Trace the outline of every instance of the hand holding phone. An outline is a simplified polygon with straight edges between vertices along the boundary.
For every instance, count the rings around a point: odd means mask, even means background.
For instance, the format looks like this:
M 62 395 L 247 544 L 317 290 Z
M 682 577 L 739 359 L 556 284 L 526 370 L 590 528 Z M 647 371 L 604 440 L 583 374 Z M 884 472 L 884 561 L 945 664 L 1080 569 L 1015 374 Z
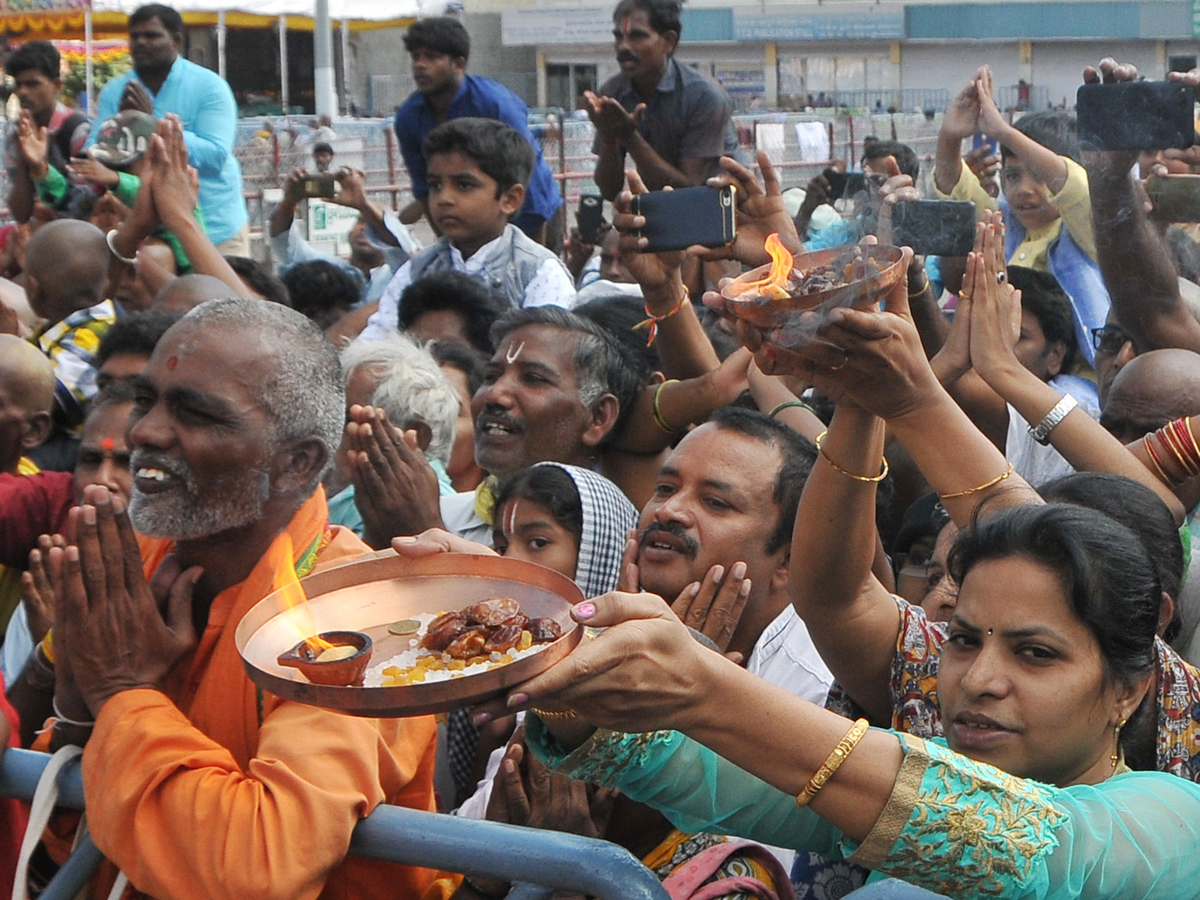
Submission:
M 582 241 L 587 244 L 594 245 L 598 243 L 603 211 L 603 200 L 600 195 L 584 194 L 580 196 L 580 204 L 577 216 L 577 222 Z
M 713 248 L 726 246 L 732 243 L 736 235 L 735 188 L 730 185 L 717 189 L 705 186 L 666 191 L 651 192 L 633 195 L 631 212 L 645 218 L 645 224 L 636 232 L 637 236 L 647 238 L 648 242 L 641 252 L 650 253 L 682 250 L 695 245 Z
M 313 199 L 332 199 L 336 193 L 336 180 L 334 174 L 305 174 L 302 184 L 303 197 Z
M 1156 150 L 1172 148 L 1183 149 L 1192 146 L 1195 133 L 1193 88 L 1178 82 L 1139 81 L 1115 83 L 1082 85 L 1077 91 L 1077 114 L 1079 139 L 1085 148 L 1109 151 L 1126 150 Z

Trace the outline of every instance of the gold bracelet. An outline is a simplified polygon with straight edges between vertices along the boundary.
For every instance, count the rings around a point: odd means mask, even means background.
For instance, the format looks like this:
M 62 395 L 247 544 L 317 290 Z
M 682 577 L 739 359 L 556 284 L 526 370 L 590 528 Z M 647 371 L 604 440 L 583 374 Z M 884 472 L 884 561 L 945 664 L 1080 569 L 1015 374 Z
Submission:
M 813 776 L 795 798 L 795 802 L 798 807 L 806 807 L 817 794 L 833 776 L 848 757 L 868 730 L 869 724 L 867 719 L 861 718 L 856 721 Z
M 683 429 L 672 428 L 666 421 L 661 412 L 660 403 L 661 395 L 664 389 L 671 385 L 679 383 L 678 379 L 671 379 L 660 384 L 656 390 L 653 397 L 653 416 L 656 423 L 662 430 L 668 434 L 676 434 Z
M 1000 475 L 980 485 L 966 490 L 949 493 L 938 493 L 943 500 L 968 496 L 995 486 L 1007 479 L 1014 473 L 1014 466 L 1010 463 L 1006 471 Z
M 835 463 L 823 449 L 822 443 L 828 432 L 827 430 L 819 434 L 814 442 L 819 453 L 834 470 L 856 481 L 867 483 L 879 483 L 889 474 L 889 466 L 885 456 L 882 461 L 882 470 L 878 476 L 865 476 L 853 473 L 844 469 Z
M 927 273 L 925 275 L 925 280 L 924 284 L 918 291 L 914 292 L 910 290 L 908 292 L 908 298 L 912 299 L 921 295 L 927 290 L 931 288 L 931 281 Z
M 53 666 L 55 664 L 54 645 L 54 641 L 53 628 L 47 630 L 40 644 L 44 656 L 49 664 Z
M 533 707 L 529 710 L 536 714 L 541 718 L 545 720 L 564 720 L 577 718 L 577 714 L 573 710 L 557 711 L 546 710 L 539 708 Z

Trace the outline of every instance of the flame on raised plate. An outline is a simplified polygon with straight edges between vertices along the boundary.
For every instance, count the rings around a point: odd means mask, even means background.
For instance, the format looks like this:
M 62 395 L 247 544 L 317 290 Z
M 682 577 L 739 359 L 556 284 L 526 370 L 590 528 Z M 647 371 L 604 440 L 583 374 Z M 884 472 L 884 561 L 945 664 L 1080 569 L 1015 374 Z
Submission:
M 749 293 L 753 290 L 772 299 L 782 299 L 790 295 L 789 287 L 792 277 L 794 257 L 783 245 L 777 233 L 773 233 L 766 238 L 765 247 L 772 260 L 770 269 L 766 277 L 746 284 L 744 292 Z
M 297 638 L 304 641 L 313 657 L 317 657 L 324 651 L 332 649 L 334 645 L 319 636 L 311 610 L 308 605 L 308 599 L 303 589 L 298 582 L 293 582 L 279 591 L 277 596 L 280 608 L 290 610 L 293 614 L 289 617 L 296 627 Z

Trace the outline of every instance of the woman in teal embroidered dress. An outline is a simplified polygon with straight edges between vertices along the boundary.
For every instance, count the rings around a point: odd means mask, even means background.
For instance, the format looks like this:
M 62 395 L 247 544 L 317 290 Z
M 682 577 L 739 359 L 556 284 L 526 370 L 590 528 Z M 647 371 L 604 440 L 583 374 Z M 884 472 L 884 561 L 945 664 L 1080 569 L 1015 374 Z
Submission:
M 1166 774 L 1129 772 L 1119 761 L 1119 727 L 1141 703 L 1148 686 L 1161 591 L 1153 568 L 1133 533 L 1098 513 L 1063 507 L 1026 505 L 996 512 L 1007 503 L 1029 504 L 1032 491 L 1015 475 L 1009 495 L 992 504 L 993 515 L 963 537 L 950 568 L 962 587 L 938 682 L 949 744 L 881 730 L 869 730 L 806 809 L 794 802 L 846 734 L 851 722 L 777 690 L 693 642 L 662 600 L 648 595 L 611 594 L 578 608 L 577 619 L 609 629 L 509 697 L 510 706 L 575 710 L 580 719 L 529 719 L 526 742 L 544 759 L 576 778 L 618 787 L 633 798 L 661 809 L 682 829 L 713 830 L 850 859 L 877 871 L 947 895 L 1017 898 L 1193 897 L 1200 867 L 1200 786 Z M 859 383 L 874 378 L 879 400 L 872 408 L 899 439 L 923 432 L 923 470 L 934 473 L 934 488 L 972 506 L 1001 482 L 1002 456 L 955 443 L 965 418 L 941 390 L 893 389 L 897 374 L 890 362 L 857 368 Z M 896 337 L 880 319 L 903 316 L 912 331 L 902 286 L 888 298 L 889 314 L 840 310 L 831 327 L 858 325 L 859 332 L 808 352 L 809 373 L 843 369 L 853 350 Z M 822 464 L 846 466 L 840 445 L 831 440 Z
M 942 703 L 954 724 L 949 739 L 971 756 L 997 755 L 1027 779 L 949 750 L 944 742 L 871 729 L 806 809 L 793 801 L 848 729 L 849 721 L 769 686 L 691 640 L 664 602 L 649 595 L 610 594 L 579 610 L 578 619 L 612 628 L 524 687 L 511 701 L 577 710 L 582 719 L 605 726 L 572 752 L 567 751 L 590 731 L 575 719 L 527 720 L 527 744 L 544 759 L 575 778 L 610 786 L 664 811 L 679 828 L 736 834 L 849 860 L 948 896 L 1024 898 L 1191 897 L 1200 874 L 1200 786 L 1171 775 L 1117 770 L 1115 725 L 1138 705 L 1146 689 L 1157 606 L 1155 571 L 1129 531 L 1094 512 L 1055 505 L 1006 510 L 965 533 L 950 563 L 961 584 L 959 615 L 946 650 Z M 1079 616 L 1113 614 L 1123 602 L 1132 610 L 1097 640 Z M 1035 697 L 1026 689 L 1039 682 L 1058 686 Z

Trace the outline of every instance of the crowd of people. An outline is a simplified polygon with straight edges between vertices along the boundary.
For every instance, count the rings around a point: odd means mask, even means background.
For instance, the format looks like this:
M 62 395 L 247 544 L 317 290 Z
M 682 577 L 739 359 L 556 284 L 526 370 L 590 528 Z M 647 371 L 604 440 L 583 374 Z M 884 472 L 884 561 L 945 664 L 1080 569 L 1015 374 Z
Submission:
M 354 826 L 381 803 L 573 833 L 622 845 L 659 877 L 671 898 L 1182 897 L 1194 893 L 1200 812 L 1200 590 L 1191 538 L 1200 528 L 1200 247 L 1195 225 L 1157 216 L 1147 183 L 1200 170 L 1196 150 L 1102 151 L 1081 140 L 1069 113 L 1001 111 L 986 66 L 950 102 L 932 161 L 893 141 L 867 139 L 860 190 L 838 200 L 839 170 L 813 177 L 792 209 L 766 153 L 752 170 L 731 158 L 730 104 L 719 87 L 673 59 L 681 31 L 679 0 L 619 0 L 612 17 L 618 74 L 587 98 L 606 218 L 593 244 L 562 224 L 561 202 L 515 96 L 466 70 L 470 38 L 455 17 L 421 19 L 405 35 L 418 89 L 395 116 L 416 203 L 398 214 L 370 200 L 361 171 L 336 169 L 334 201 L 358 211 L 347 261 L 313 248 L 299 226 L 312 172 L 291 172 L 268 226 L 278 272 L 250 260 L 225 82 L 181 58 L 178 14 L 154 4 L 130 15 L 134 72 L 104 89 L 97 129 L 58 105 L 54 48 L 33 41 L 7 59 L 24 111 L 6 150 L 12 211 L 27 235 L 0 288 L 0 746 L 81 754 L 87 817 L 58 812 L 18 863 L 24 808 L 0 805 L 0 876 L 40 891 L 84 827 L 108 860 L 91 889 L 130 897 L 390 897 L 498 900 L 510 884 L 348 854 Z M 441 553 L 497 554 L 544 565 L 575 581 L 586 598 L 572 612 L 593 639 L 504 698 L 437 718 L 362 719 L 272 696 L 248 679 L 233 640 L 238 621 L 256 602 L 320 569 L 388 548 L 406 560 Z M 778 253 L 891 243 L 905 202 L 967 200 L 975 206 L 974 248 L 964 257 L 898 251 L 894 285 L 799 312 L 781 329 L 742 320 L 720 289 Z M 635 195 L 699 185 L 735 187 L 737 236 L 726 246 L 648 253 Z M 1082 73 L 1085 82 L 1135 81 L 1133 68 L 1107 59 Z M 407 227 L 424 215 L 438 238 L 423 248 Z M 932 163 L 934 197 L 918 193 L 920 165 Z M 1200 71 L 1172 76 L 1195 88 Z

